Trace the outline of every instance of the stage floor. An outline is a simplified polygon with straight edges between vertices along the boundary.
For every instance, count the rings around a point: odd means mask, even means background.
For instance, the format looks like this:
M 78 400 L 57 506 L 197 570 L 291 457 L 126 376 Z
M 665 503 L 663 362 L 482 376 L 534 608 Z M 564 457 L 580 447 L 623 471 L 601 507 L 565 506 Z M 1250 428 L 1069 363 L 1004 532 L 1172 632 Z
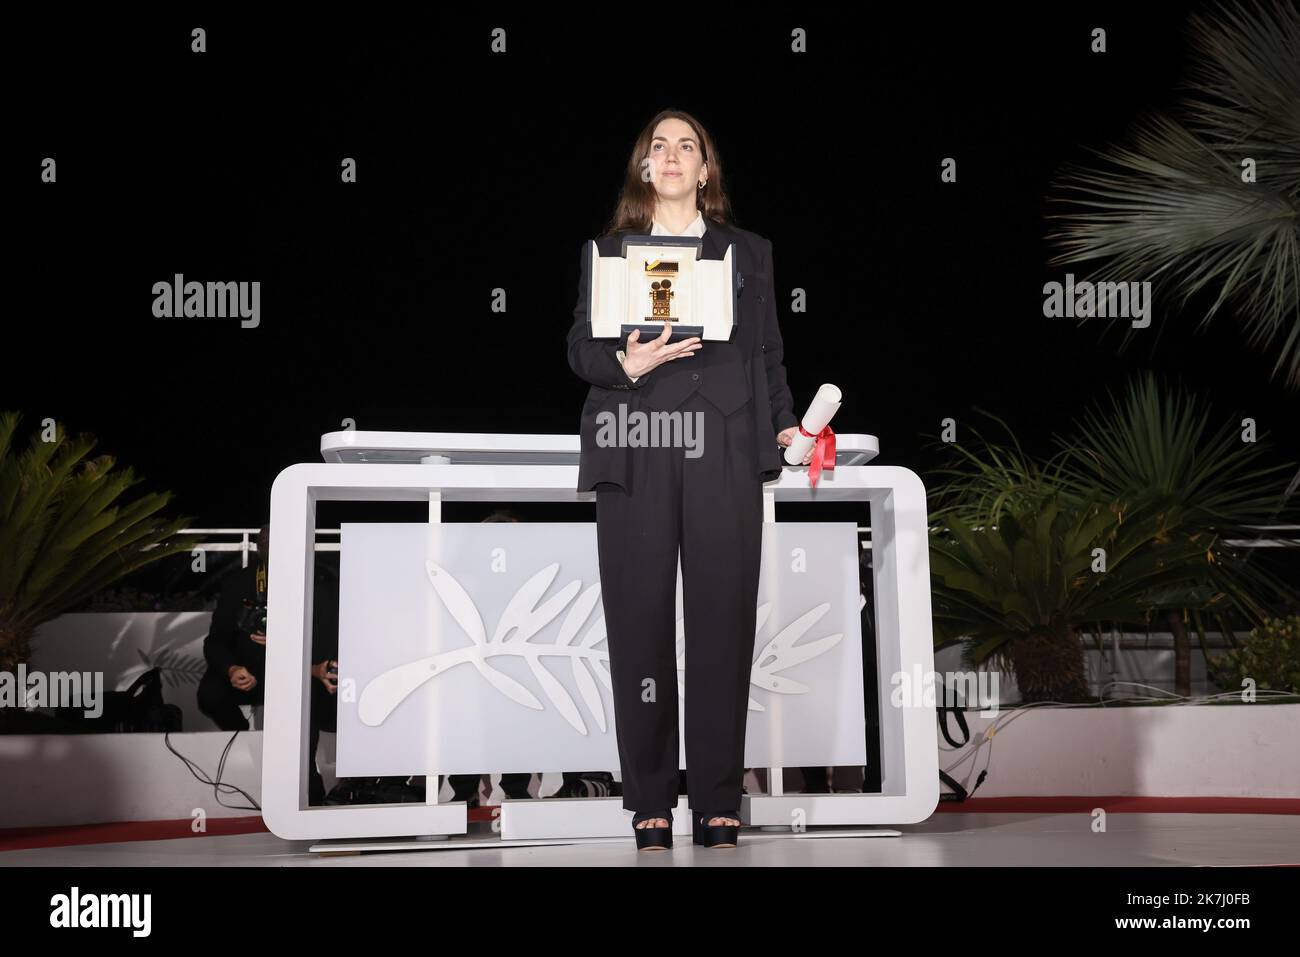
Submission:
M 288 842 L 267 832 L 22 849 L 0 852 L 0 867 L 43 866 L 267 866 L 354 867 L 393 866 L 920 866 L 1193 866 L 1300 865 L 1300 816 L 1286 814 L 1109 813 L 1105 833 L 1094 833 L 1091 814 L 1079 813 L 942 813 L 922 824 L 897 827 L 902 837 L 853 838 L 832 836 L 835 831 L 821 828 L 799 837 L 747 828 L 736 849 L 703 849 L 678 836 L 673 851 L 635 851 L 632 837 L 540 846 L 463 847 L 495 839 L 484 825 L 472 825 L 473 834 L 429 842 L 430 850 L 331 855 L 310 853 L 311 842 Z

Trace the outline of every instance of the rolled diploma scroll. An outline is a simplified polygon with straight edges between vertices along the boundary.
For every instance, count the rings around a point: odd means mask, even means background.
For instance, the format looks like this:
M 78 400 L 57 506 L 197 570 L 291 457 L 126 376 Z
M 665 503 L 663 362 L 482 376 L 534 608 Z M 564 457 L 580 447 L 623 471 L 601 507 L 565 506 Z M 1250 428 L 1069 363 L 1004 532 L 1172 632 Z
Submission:
M 839 408 L 842 400 L 841 390 L 832 384 L 822 384 L 802 419 L 803 429 L 812 435 L 796 433 L 790 446 L 786 448 L 784 456 L 786 463 L 794 465 L 801 464 L 805 456 L 815 442 L 816 437 L 829 422 Z

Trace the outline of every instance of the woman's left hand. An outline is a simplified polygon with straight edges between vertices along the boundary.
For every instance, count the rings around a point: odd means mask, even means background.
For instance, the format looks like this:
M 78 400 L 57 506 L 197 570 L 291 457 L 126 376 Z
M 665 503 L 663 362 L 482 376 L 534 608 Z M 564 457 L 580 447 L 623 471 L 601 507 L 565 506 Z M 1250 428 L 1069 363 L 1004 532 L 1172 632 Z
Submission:
M 799 433 L 799 426 L 794 426 L 781 431 L 777 436 L 777 440 L 780 445 L 784 447 L 788 447 L 792 444 L 794 437 Z M 808 450 L 801 464 L 806 465 L 811 463 L 815 449 L 815 445 Z

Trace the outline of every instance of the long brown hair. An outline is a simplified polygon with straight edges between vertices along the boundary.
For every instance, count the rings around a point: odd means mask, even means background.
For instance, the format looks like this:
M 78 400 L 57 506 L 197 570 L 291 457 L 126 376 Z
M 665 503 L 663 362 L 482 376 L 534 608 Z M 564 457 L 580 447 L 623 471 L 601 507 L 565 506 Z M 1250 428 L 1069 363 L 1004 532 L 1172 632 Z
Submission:
M 704 217 L 723 223 L 732 221 L 731 207 L 723 187 L 723 166 L 714 141 L 698 120 L 686 112 L 668 109 L 660 112 L 647 123 L 637 137 L 627 164 L 624 181 L 615 211 L 603 235 L 611 235 L 623 231 L 650 232 L 656 201 L 656 194 L 653 183 L 642 179 L 642 163 L 649 155 L 654 132 L 660 122 L 669 118 L 678 118 L 693 128 L 708 169 L 708 180 L 704 188 L 696 190 L 696 205 Z

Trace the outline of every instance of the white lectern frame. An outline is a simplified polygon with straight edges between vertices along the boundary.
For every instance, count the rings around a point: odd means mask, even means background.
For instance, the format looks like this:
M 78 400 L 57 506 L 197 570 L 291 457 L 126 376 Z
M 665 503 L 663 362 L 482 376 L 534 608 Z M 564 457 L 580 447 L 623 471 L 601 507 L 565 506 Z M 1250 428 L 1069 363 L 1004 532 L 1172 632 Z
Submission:
M 276 639 L 267 644 L 262 816 L 269 830 L 284 839 L 379 838 L 464 834 L 467 830 L 466 803 L 437 804 L 437 777 L 428 782 L 429 800 L 423 804 L 308 807 L 307 748 L 316 502 L 321 501 L 429 501 L 431 521 L 440 521 L 440 501 L 519 502 L 593 502 L 595 492 L 577 493 L 579 436 L 440 433 L 387 433 L 347 431 L 322 436 L 322 455 L 334 462 L 290 465 L 272 485 L 268 631 Z M 858 465 L 877 454 L 874 436 L 837 434 L 837 468 L 822 472 L 816 490 L 809 487 L 806 467 L 786 467 L 780 479 L 765 486 L 765 521 L 775 521 L 775 502 L 865 501 L 870 508 L 877 645 L 881 674 L 933 673 L 927 498 L 920 477 L 904 467 Z M 903 777 L 902 794 L 782 795 L 780 768 L 769 771 L 770 794 L 744 796 L 742 811 L 749 825 L 801 825 L 900 824 L 922 822 L 934 812 L 939 796 L 937 732 L 934 706 L 917 703 L 900 709 L 901 741 L 882 738 L 882 774 Z M 558 839 L 626 838 L 630 814 L 614 799 L 505 801 L 502 808 L 501 839 Z M 674 833 L 690 833 L 688 816 L 675 815 Z M 881 707 L 890 707 L 887 689 L 882 688 Z

